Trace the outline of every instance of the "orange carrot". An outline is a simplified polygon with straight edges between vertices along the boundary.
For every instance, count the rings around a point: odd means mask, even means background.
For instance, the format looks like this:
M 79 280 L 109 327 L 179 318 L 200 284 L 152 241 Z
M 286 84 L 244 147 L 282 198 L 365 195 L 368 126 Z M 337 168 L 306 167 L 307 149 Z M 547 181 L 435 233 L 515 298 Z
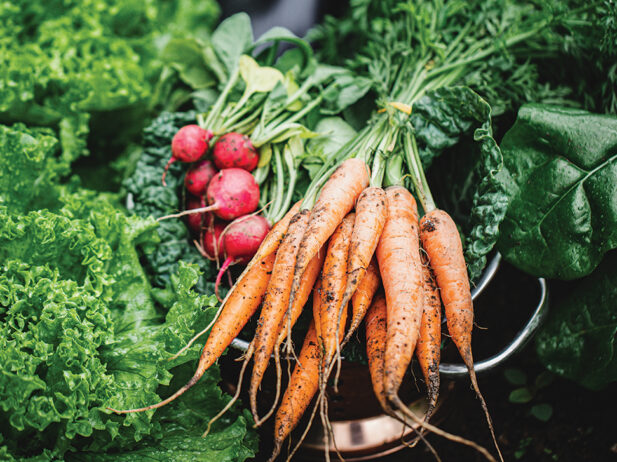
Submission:
M 323 187 L 315 204 L 311 211 L 309 222 L 298 252 L 291 291 L 290 305 L 292 303 L 299 288 L 302 277 L 309 262 L 332 234 L 344 218 L 352 209 L 359 195 L 369 185 L 369 168 L 361 159 L 352 158 L 344 161 L 331 176 Z
M 174 400 L 190 388 L 202 377 L 205 372 L 220 356 L 238 334 L 260 305 L 267 287 L 274 264 L 276 252 L 292 218 L 300 210 L 301 201 L 298 201 L 280 221 L 276 223 L 262 242 L 257 252 L 241 274 L 238 280 L 224 299 L 215 317 L 215 322 L 208 326 L 194 337 L 180 352 L 187 350 L 193 342 L 212 327 L 210 334 L 202 351 L 196 372 L 189 382 L 169 397 L 156 404 L 136 409 L 124 410 L 108 409 L 119 414 L 145 411 L 161 407 Z
M 404 188 L 399 186 L 393 186 L 386 189 L 388 208 L 388 218 L 384 227 L 376 252 L 387 304 L 387 337 L 385 357 L 385 374 L 384 387 L 387 398 L 393 401 L 396 397 L 404 375 L 411 361 L 418 337 L 423 308 L 422 274 L 419 247 L 417 207 L 414 197 Z
M 320 321 L 322 299 L 321 295 L 322 291 L 322 275 L 320 274 L 315 284 L 313 291 L 313 318 L 315 326 L 316 334 L 318 340 L 321 336 L 321 319 Z
M 249 390 L 251 410 L 256 424 L 261 423 L 257 414 L 257 393 L 276 343 L 281 323 L 288 307 L 291 283 L 298 247 L 305 230 L 309 215 L 309 210 L 302 210 L 296 214 L 290 223 L 287 232 L 278 249 L 273 269 L 264 298 L 260 316 L 253 341 L 254 345 L 253 368 Z
M 430 418 L 439 394 L 440 378 L 439 372 L 441 337 L 441 301 L 438 289 L 428 262 L 423 262 L 422 268 L 424 283 L 424 309 L 420 329 L 420 334 L 417 345 L 416 352 L 417 357 L 426 382 L 429 400 L 429 408 L 426 413 L 426 420 Z
M 346 344 L 361 323 L 381 282 L 379 271 L 376 261 L 372 259 L 368 267 L 364 276 L 358 286 L 351 299 L 352 303 L 352 317 L 350 327 L 342 344 Z
M 319 388 L 319 377 L 322 361 L 321 350 L 315 327 L 317 321 L 313 320 L 305 337 L 298 361 L 295 367 L 275 418 L 274 445 L 274 452 L 269 461 L 273 461 L 279 453 L 283 442 L 295 427 L 308 407 Z M 341 329 L 338 336 L 342 338 L 347 317 L 347 310 L 345 310 L 341 319 Z
M 479 389 L 473 363 L 473 358 L 471 348 L 471 338 L 474 314 L 466 263 L 464 258 L 460 236 L 455 223 L 444 210 L 435 209 L 425 214 L 420 223 L 420 235 L 422 243 L 434 272 L 444 306 L 449 334 L 457 347 L 462 358 L 468 369 L 473 387 L 481 402 L 495 446 L 499 454 L 500 459 L 503 460 L 495 435 L 491 418 L 485 401 Z
M 342 340 L 337 337 L 340 325 L 339 310 L 346 285 L 347 275 L 347 258 L 350 248 L 352 232 L 354 228 L 355 214 L 350 213 L 341 222 L 330 239 L 322 271 L 322 283 L 320 311 L 319 318 L 321 327 L 318 338 L 323 349 L 323 360 L 324 370 L 328 369 L 337 349 L 338 342 Z M 342 312 L 346 306 L 344 305 Z
M 305 337 L 299 357 L 299 361 L 295 367 L 275 418 L 274 441 L 274 452 L 270 460 L 274 460 L 280 452 L 282 444 L 298 423 L 319 388 L 319 371 L 321 360 L 320 350 L 315 328 L 315 322 L 312 322 Z
M 370 187 L 363 190 L 358 199 L 355 208 L 356 217 L 350 243 L 347 266 L 347 281 L 343 298 L 342 305 L 346 304 L 352 297 L 365 274 L 374 254 L 387 217 L 386 194 L 382 188 L 376 187 Z
M 384 381 L 385 373 L 385 359 L 387 340 L 387 316 L 388 310 L 385 298 L 382 294 L 377 294 L 366 316 L 366 335 L 368 364 L 373 388 L 378 401 L 384 410 L 394 418 L 411 426 L 414 423 L 419 427 L 432 432 L 449 440 L 472 447 L 484 456 L 488 460 L 494 462 L 496 461 L 485 448 L 471 441 L 444 431 L 419 418 L 395 394 L 390 400 L 400 412 L 394 412 L 389 405 L 386 394 Z M 425 439 L 422 433 L 418 431 L 418 436 L 427 446 L 437 460 L 441 460 L 431 445 Z
M 294 326 L 302 311 L 309 297 L 315 286 L 322 268 L 326 253 L 326 249 L 322 248 L 313 258 L 309 263 L 302 279 L 300 287 L 291 308 L 291 321 L 288 325 L 288 318 L 286 313 L 281 325 L 281 328 L 277 342 L 277 345 L 280 345 L 287 339 L 289 330 Z
M 380 293 L 374 299 L 366 315 L 366 320 L 365 324 L 366 332 L 366 346 L 369 370 L 374 391 L 377 398 L 382 408 L 388 409 L 384 388 L 384 365 L 386 341 L 387 334 L 386 329 L 387 322 L 386 303 L 384 296 Z

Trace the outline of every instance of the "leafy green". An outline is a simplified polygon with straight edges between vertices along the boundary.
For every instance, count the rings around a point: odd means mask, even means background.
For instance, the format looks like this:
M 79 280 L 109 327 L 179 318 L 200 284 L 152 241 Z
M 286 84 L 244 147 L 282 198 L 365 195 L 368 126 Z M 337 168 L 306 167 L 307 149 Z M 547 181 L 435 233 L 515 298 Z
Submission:
M 576 279 L 591 273 L 607 251 L 617 247 L 617 117 L 597 115 L 580 110 L 538 105 L 528 105 L 521 108 L 517 121 L 503 139 L 502 147 L 506 169 L 499 177 L 509 199 L 508 209 L 501 230 L 499 248 L 506 260 L 533 275 L 565 279 Z
M 56 156 L 58 149 L 58 140 L 50 129 L 38 128 L 28 129 L 22 124 L 17 124 L 12 128 L 0 124 L 0 144 L 1 148 L 0 163 L 0 205 L 5 205 L 9 210 L 14 211 L 24 212 L 35 207 L 40 208 L 44 206 L 50 207 L 54 206 L 58 196 L 56 185 L 59 179 L 69 171 L 69 162 Z
M 215 53 L 224 65 L 226 69 L 228 77 L 237 69 L 240 56 L 246 52 L 253 44 L 253 35 L 252 28 L 249 16 L 245 13 L 238 13 L 223 21 L 212 34 L 211 43 Z
M 571 291 L 556 304 L 551 307 L 549 318 L 537 337 L 536 346 L 539 357 L 550 371 L 573 380 L 591 389 L 599 389 L 611 382 L 617 381 L 617 312 L 614 308 L 617 304 L 617 254 L 612 251 L 592 274 L 576 282 Z
M 160 57 L 160 49 L 175 33 L 182 36 L 203 35 L 218 15 L 218 8 L 213 0 L 128 1 L 120 0 L 19 0 L 0 4 L 0 123 L 22 123 L 52 128 L 60 142 L 63 159 L 70 163 L 93 149 L 99 161 L 117 157 L 130 141 L 138 136 L 151 109 L 165 102 L 176 85 L 175 75 L 163 71 L 165 60 Z
M 161 246 L 155 220 L 126 215 L 116 196 L 81 189 L 75 184 L 59 185 L 57 172 L 67 168 L 48 129 L 29 129 L 19 124 L 12 127 L 0 126 L 5 141 L 2 156 L 11 176 L 0 181 L 0 245 L 0 416 L 4 417 L 0 430 L 0 453 L 3 459 L 53 460 L 77 453 L 86 461 L 113 451 L 137 451 L 135 456 L 160 454 L 190 444 L 203 460 L 242 460 L 255 454 L 255 434 L 249 431 L 246 419 L 232 410 L 227 423 L 235 422 L 227 429 L 217 427 L 206 441 L 195 433 L 228 401 L 216 384 L 220 378 L 216 367 L 211 368 L 193 394 L 188 394 L 164 412 L 117 415 L 108 412 L 107 406 L 124 409 L 145 406 L 170 393 L 194 368 L 201 346 L 195 345 L 173 362 L 167 359 L 212 320 L 218 304 L 214 295 L 200 295 L 194 288 L 204 281 L 197 266 L 176 260 L 163 289 L 153 289 L 141 263 L 142 256 Z M 53 195 L 52 207 L 36 209 L 47 203 L 46 194 Z M 14 186 L 23 189 L 23 195 L 11 194 Z M 30 182 L 31 192 L 25 186 L 33 174 L 39 181 Z M 159 442 L 166 435 L 172 435 L 170 442 Z M 200 407 L 200 413 L 192 412 L 193 407 Z

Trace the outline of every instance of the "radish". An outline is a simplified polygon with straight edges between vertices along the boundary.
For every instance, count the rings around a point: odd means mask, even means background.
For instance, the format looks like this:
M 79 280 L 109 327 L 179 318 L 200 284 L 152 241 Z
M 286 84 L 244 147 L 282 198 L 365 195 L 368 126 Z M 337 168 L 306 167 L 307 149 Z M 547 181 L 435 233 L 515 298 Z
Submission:
M 202 219 L 205 219 L 207 214 L 205 213 L 193 213 L 187 215 L 187 226 L 193 233 L 198 234 L 200 233 L 202 226 Z M 203 206 L 203 200 L 197 197 L 189 196 L 186 202 L 186 210 L 198 209 Z
M 221 234 L 227 226 L 228 224 L 224 222 L 216 221 L 213 226 L 207 227 L 204 235 L 203 242 L 203 249 L 207 256 L 212 259 L 217 259 L 221 252 L 221 242 L 220 238 Z
M 184 162 L 194 162 L 198 160 L 205 154 L 209 147 L 209 143 L 213 136 L 211 131 L 202 129 L 199 125 L 191 124 L 180 128 L 173 138 L 171 143 L 172 155 L 165 168 L 162 178 L 163 185 L 166 186 L 165 177 L 171 164 L 177 160 Z
M 219 171 L 210 182 L 208 187 L 206 196 L 211 210 L 220 218 L 224 220 L 231 220 L 253 212 L 257 209 L 260 197 L 260 190 L 253 176 L 245 170 L 237 168 L 230 168 Z
M 209 206 L 188 210 L 158 218 L 157 221 L 173 218 L 178 218 L 185 215 L 207 212 L 212 212 L 222 220 L 229 221 L 253 212 L 257 209 L 260 197 L 260 190 L 253 176 L 245 170 L 237 168 L 232 168 L 219 171 L 212 179 L 208 186 L 206 194 Z
M 215 282 L 215 295 L 220 299 L 218 289 L 222 275 L 226 272 L 230 265 L 238 263 L 247 264 L 257 251 L 261 243 L 268 233 L 270 229 L 269 223 L 263 216 L 257 215 L 251 215 L 242 217 L 229 224 L 221 236 L 221 248 L 226 258 L 222 265 Z
M 217 172 L 216 168 L 210 160 L 203 160 L 198 162 L 188 170 L 185 176 L 185 186 L 188 191 L 195 196 L 201 197 L 205 196 L 208 184 Z M 205 206 L 204 202 L 201 206 Z
M 215 144 L 213 150 L 213 157 L 215 165 L 220 169 L 231 168 L 240 168 L 248 171 L 252 171 L 258 166 L 259 156 L 249 137 L 239 133 L 231 132 L 222 136 Z

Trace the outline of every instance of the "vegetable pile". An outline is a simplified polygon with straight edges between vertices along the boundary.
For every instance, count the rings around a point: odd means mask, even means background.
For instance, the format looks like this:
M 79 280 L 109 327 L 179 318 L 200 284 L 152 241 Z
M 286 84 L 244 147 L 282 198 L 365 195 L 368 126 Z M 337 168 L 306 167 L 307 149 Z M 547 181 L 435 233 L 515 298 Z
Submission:
M 537 353 L 549 369 L 595 389 L 617 379 L 614 257 L 617 244 L 617 127 L 614 66 L 617 11 L 612 0 L 582 5 L 566 0 L 529 4 L 511 1 L 351 1 L 350 11 L 341 18 L 327 18 L 303 39 L 278 26 L 255 39 L 249 17 L 243 12 L 224 19 L 213 31 L 219 9 L 212 1 L 130 2 L 92 0 L 45 5 L 35 2 L 0 5 L 0 18 L 7 33 L 0 41 L 0 151 L 0 365 L 0 457 L 4 460 L 244 460 L 257 454 L 256 428 L 273 418 L 274 461 L 306 413 L 308 424 L 287 455 L 292 458 L 318 413 L 324 429 L 325 457 L 336 450 L 328 418 L 328 386 L 338 387 L 343 355 L 366 363 L 375 395 L 384 413 L 416 429 L 417 437 L 437 456 L 424 434 L 430 432 L 471 447 L 488 460 L 504 459 L 475 373 L 471 343 L 474 320 L 471 288 L 483 273 L 488 256 L 498 250 L 505 260 L 534 276 L 573 280 L 572 301 L 556 306 L 537 340 Z M 441 349 L 450 343 L 464 361 L 494 444 L 494 451 L 434 426 L 429 420 L 439 399 Z M 233 398 L 221 393 L 217 363 L 236 337 L 250 339 Z M 425 417 L 412 414 L 398 393 L 415 358 L 423 377 L 428 407 Z M 272 362 L 277 376 L 274 400 L 265 414 L 260 388 Z M 244 375 L 249 375 L 246 410 L 239 402 Z M 589 67 L 589 73 L 572 83 L 568 70 Z M 281 356 L 288 359 L 288 382 L 283 391 Z M 607 81 L 599 85 L 594 75 L 605 73 Z

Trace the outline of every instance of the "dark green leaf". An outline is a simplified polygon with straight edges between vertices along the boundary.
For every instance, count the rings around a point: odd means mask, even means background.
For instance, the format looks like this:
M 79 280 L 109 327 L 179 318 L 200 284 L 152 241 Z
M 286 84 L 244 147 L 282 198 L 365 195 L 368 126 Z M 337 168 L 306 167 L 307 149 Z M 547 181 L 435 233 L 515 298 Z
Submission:
M 509 401 L 513 403 L 526 403 L 532 400 L 533 396 L 528 388 L 519 388 L 512 391 L 509 396 Z
M 282 27 L 277 26 L 269 30 L 257 39 L 253 46 L 253 49 L 270 42 L 277 44 L 280 42 L 285 42 L 296 46 L 298 50 L 302 53 L 304 60 L 302 68 L 306 67 L 313 59 L 313 52 L 312 48 L 307 41 L 300 38 L 287 29 Z M 282 71 L 284 72 L 290 68 L 288 67 Z M 297 63 L 297 62 L 294 58 L 294 62 Z
M 552 383 L 554 379 L 554 375 L 551 373 L 547 371 L 543 371 L 543 372 L 539 374 L 536 378 L 534 382 L 536 389 L 541 389 L 546 387 Z
M 350 73 L 338 73 L 334 75 L 333 81 L 324 92 L 325 105 L 321 109 L 321 113 L 333 115 L 337 114 L 363 97 L 371 89 L 371 83 L 369 79 L 356 76 Z
M 607 251 L 617 247 L 617 117 L 595 115 L 582 111 L 542 105 L 528 105 L 521 109 L 516 123 L 503 139 L 502 147 L 506 169 L 500 177 L 510 201 L 500 234 L 499 249 L 507 260 L 525 271 L 537 276 L 566 279 L 579 278 L 592 272 Z
M 526 384 L 527 381 L 527 377 L 523 370 L 509 368 L 504 371 L 504 375 L 506 379 L 510 384 L 515 385 L 521 386 Z
M 543 422 L 547 422 L 552 417 L 553 411 L 553 407 L 549 404 L 543 403 L 532 406 L 530 413 L 539 420 Z
M 591 389 L 598 389 L 611 382 L 617 381 L 617 309 L 617 253 L 611 252 L 597 269 L 589 276 L 576 283 L 572 291 L 564 301 L 551 307 L 549 318 L 537 338 L 537 351 L 541 360 L 551 372 L 571 379 Z

